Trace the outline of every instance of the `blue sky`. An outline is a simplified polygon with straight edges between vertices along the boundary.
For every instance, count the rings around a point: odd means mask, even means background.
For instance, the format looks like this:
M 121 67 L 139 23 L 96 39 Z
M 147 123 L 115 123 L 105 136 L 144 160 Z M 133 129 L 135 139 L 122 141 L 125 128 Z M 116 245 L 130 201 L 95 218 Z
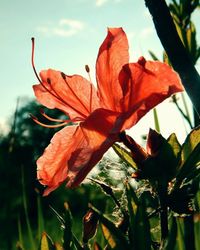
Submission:
M 0 59 L 1 85 L 0 97 L 1 105 L 0 124 L 10 117 L 15 108 L 17 97 L 25 97 L 34 98 L 32 87 L 37 81 L 33 73 L 30 61 L 31 55 L 31 37 L 35 37 L 36 41 L 35 63 L 38 71 L 48 68 L 52 68 L 61 70 L 68 74 L 81 74 L 86 76 L 84 69 L 84 64 L 89 64 L 92 72 L 94 72 L 95 66 L 95 62 L 99 47 L 106 36 L 106 32 L 107 27 L 123 27 L 126 32 L 129 39 L 130 49 L 130 57 L 135 61 L 141 55 L 150 58 L 148 54 L 149 49 L 153 51 L 161 58 L 162 52 L 162 48 L 158 39 L 150 16 L 145 6 L 144 1 L 138 0 L 75 0 L 71 1 L 67 0 L 48 1 L 33 0 L 35 1 L 19 0 L 15 1 L 11 0 L 1 0 L 0 7 Z

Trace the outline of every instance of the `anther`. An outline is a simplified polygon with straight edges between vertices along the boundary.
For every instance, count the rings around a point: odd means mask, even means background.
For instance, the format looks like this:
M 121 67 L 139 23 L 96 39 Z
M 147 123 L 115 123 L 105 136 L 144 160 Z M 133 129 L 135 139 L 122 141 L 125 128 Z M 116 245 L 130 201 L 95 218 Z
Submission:
M 47 83 L 50 84 L 51 84 L 51 82 L 50 78 L 47 78 Z
M 144 67 L 146 63 L 146 59 L 142 56 L 138 59 L 138 64 L 139 64 Z
M 64 80 L 66 80 L 66 76 L 65 73 L 61 72 L 61 75 Z
M 85 65 L 85 69 L 87 73 L 90 73 L 90 69 L 88 65 Z

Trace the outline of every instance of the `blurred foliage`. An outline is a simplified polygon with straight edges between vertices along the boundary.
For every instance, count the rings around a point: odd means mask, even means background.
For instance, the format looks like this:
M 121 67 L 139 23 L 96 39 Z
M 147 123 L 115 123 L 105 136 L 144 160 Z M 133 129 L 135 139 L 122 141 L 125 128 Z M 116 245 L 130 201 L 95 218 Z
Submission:
M 58 222 L 57 227 L 55 223 L 50 225 L 60 233 L 56 238 L 52 237 L 53 232 L 47 231 L 42 233 L 40 243 L 38 239 L 36 244 L 40 250 L 56 249 L 73 249 L 84 250 L 113 249 L 118 250 L 125 249 L 146 250 L 159 249 L 180 250 L 185 249 L 196 250 L 200 249 L 199 235 L 200 225 L 200 193 L 199 189 L 200 183 L 200 126 L 192 131 L 187 137 L 184 143 L 180 145 L 174 133 L 167 140 L 156 132 L 151 130 L 147 142 L 150 154 L 145 159 L 137 158 L 137 162 L 131 166 L 132 162 L 128 161 L 123 167 L 129 166 L 132 170 L 133 175 L 137 177 L 138 182 L 131 183 L 130 175 L 125 170 L 126 181 L 121 181 L 120 193 L 116 182 L 110 183 L 96 179 L 92 179 L 92 183 L 84 187 L 92 187 L 94 197 L 87 199 L 86 207 L 81 209 L 82 214 L 76 212 L 75 217 L 72 215 L 73 207 L 69 206 L 66 202 L 57 209 L 51 208 Z M 132 148 L 125 149 L 121 146 L 115 145 L 115 149 L 117 153 L 123 160 L 132 155 L 133 159 Z M 73 189 L 73 197 L 69 197 L 69 203 L 73 204 L 72 200 L 74 197 L 86 199 L 85 193 L 79 197 Z M 23 235 L 19 235 L 18 248 L 24 250 Z M 164 238 L 163 223 L 160 222 L 164 219 L 167 227 Z M 38 212 L 38 221 L 43 220 L 41 214 Z M 81 203 L 78 199 L 76 206 L 80 209 Z M 134 149 L 138 146 L 140 151 L 142 147 L 134 143 Z M 76 225 L 76 219 L 79 215 L 79 223 Z M 97 202 L 98 193 L 102 198 Z M 107 206 L 101 204 L 107 200 Z M 162 219 L 164 210 L 166 217 Z M 139 171 L 139 175 L 135 174 L 135 171 Z M 31 246 L 30 239 L 27 246 Z M 31 247 L 32 250 L 37 249 L 37 247 Z M 42 225 L 41 221 L 37 225 Z M 38 206 L 37 210 L 41 210 Z
M 43 188 L 36 179 L 36 160 L 42 153 L 44 149 L 48 144 L 53 135 L 57 129 L 44 128 L 34 123 L 29 114 L 37 116 L 40 121 L 46 123 L 47 121 L 39 112 L 42 106 L 33 101 L 25 102 L 17 109 L 10 122 L 10 132 L 6 135 L 2 133 L 0 140 L 0 173 L 2 180 L 0 184 L 1 203 L 0 222 L 4 227 L 0 234 L 0 249 L 12 249 L 13 243 L 17 241 L 18 236 L 19 220 L 21 227 L 22 234 L 27 234 L 24 227 L 27 223 L 26 213 L 28 213 L 32 230 L 35 232 L 38 226 L 37 218 L 38 208 L 38 195 L 42 193 Z M 107 200 L 102 195 L 99 188 L 94 189 L 94 187 L 84 185 L 79 188 L 74 190 L 67 190 L 63 187 L 47 197 L 43 198 L 41 202 L 41 207 L 44 213 L 45 228 L 55 238 L 60 236 L 59 229 L 56 233 L 50 224 L 59 224 L 49 206 L 51 205 L 53 208 L 58 209 L 63 206 L 64 201 L 70 201 L 72 212 L 78 215 L 83 215 L 87 208 L 87 205 L 90 200 L 95 199 L 94 203 L 103 208 L 106 204 Z M 56 110 L 45 110 L 46 114 L 55 118 L 63 118 L 63 113 Z M 21 182 L 24 177 L 24 183 Z M 37 236 L 34 233 L 34 238 Z

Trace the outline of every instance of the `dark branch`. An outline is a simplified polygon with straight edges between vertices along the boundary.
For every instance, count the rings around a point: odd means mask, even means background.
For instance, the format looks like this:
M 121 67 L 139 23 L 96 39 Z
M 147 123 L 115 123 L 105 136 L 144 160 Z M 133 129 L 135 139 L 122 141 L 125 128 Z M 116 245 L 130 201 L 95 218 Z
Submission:
M 198 114 L 200 114 L 200 77 L 191 60 L 179 37 L 165 0 L 145 0 L 146 5 L 151 13 L 156 30 L 162 44 L 171 62 L 173 67 L 179 74 L 186 91 L 188 94 Z

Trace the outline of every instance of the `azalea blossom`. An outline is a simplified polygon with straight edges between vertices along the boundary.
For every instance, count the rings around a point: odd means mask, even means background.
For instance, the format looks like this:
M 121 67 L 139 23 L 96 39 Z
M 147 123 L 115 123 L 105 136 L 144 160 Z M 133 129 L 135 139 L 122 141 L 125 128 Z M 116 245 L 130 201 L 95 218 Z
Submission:
M 159 62 L 147 61 L 142 57 L 135 63 L 129 63 L 128 43 L 126 35 L 122 28 L 109 28 L 105 39 L 100 47 L 96 63 L 96 72 L 97 90 L 94 86 L 91 81 L 79 75 L 74 75 L 70 76 L 58 71 L 51 69 L 41 71 L 39 79 L 40 83 L 33 86 L 36 98 L 43 105 L 51 109 L 58 109 L 62 111 L 74 122 L 73 125 L 66 126 L 54 135 L 49 145 L 45 150 L 43 154 L 37 161 L 37 176 L 40 182 L 47 187 L 44 193 L 45 196 L 57 188 L 61 183 L 66 182 L 67 187 L 75 187 L 81 183 L 89 172 L 95 166 L 105 153 L 115 142 L 120 141 L 120 133 L 136 124 L 147 112 L 168 97 L 177 92 L 183 91 L 183 87 L 177 74 L 166 64 Z M 60 125 L 67 125 L 68 121 L 62 120 Z

